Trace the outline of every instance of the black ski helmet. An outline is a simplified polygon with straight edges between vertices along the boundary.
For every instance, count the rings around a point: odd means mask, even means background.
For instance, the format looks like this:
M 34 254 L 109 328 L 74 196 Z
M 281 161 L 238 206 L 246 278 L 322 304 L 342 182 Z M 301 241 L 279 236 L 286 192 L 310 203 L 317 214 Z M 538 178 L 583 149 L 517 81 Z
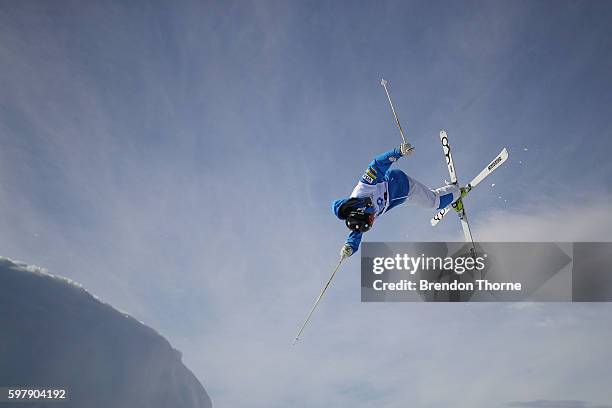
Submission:
M 353 231 L 362 232 L 366 232 L 372 227 L 374 220 L 374 213 L 367 213 L 356 211 L 351 213 L 345 221 L 346 226 Z
M 355 197 L 344 200 L 336 200 L 334 207 L 336 214 L 339 218 L 344 220 L 347 227 L 353 231 L 364 232 L 368 231 L 372 227 L 375 217 L 374 212 L 374 208 L 370 197 Z

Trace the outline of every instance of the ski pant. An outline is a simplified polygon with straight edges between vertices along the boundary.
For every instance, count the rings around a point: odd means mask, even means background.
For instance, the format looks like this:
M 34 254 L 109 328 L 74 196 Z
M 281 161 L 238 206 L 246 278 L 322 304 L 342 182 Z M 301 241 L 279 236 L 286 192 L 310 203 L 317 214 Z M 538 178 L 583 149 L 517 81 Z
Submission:
M 443 209 L 460 198 L 460 190 L 458 186 L 454 184 L 447 185 L 434 189 L 430 189 L 418 181 L 411 177 L 406 175 L 399 170 L 395 169 L 390 172 L 400 172 L 391 175 L 390 179 L 394 179 L 395 183 L 408 184 L 403 188 L 393 189 L 404 194 L 393 198 L 394 194 L 390 194 L 391 204 L 387 211 L 396 206 L 405 202 L 422 208 L 431 209 Z
M 408 176 L 410 187 L 407 199 L 407 203 L 416 205 L 423 208 L 432 209 L 443 209 L 455 201 L 460 198 L 460 190 L 458 186 L 453 184 L 447 185 L 434 189 L 430 189 L 416 180 Z

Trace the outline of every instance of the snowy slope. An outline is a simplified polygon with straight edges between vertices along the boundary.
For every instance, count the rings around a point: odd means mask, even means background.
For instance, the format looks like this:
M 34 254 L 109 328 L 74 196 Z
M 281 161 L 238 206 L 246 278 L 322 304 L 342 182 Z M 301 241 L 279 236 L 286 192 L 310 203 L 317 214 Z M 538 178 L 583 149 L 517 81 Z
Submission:
M 65 279 L 53 276 L 38 268 L 17 263 L 5 258 L 0 258 L 0 386 L 67 386 L 72 397 L 70 403 L 59 404 L 63 407 L 177 407 L 211 407 L 210 398 L 195 376 L 182 364 L 180 354 L 158 333 L 134 319 L 101 302 L 81 287 Z

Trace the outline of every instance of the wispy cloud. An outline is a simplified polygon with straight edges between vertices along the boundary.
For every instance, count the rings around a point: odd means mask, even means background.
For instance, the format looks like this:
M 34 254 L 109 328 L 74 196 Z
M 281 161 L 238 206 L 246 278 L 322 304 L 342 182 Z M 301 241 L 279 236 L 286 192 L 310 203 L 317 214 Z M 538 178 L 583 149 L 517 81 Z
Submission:
M 565 196 L 562 200 L 558 198 L 552 199 L 539 196 L 533 196 L 529 204 L 509 209 L 491 210 L 474 221 L 475 235 L 482 241 L 537 241 L 550 242 L 597 241 L 612 242 L 612 218 L 608 216 L 612 210 L 612 196 L 606 193 L 599 193 L 597 201 L 590 199 L 592 192 L 583 190 L 575 190 L 572 195 Z
M 512 407 L 537 408 L 608 408 L 612 407 L 612 405 L 605 405 L 593 404 L 589 402 L 578 400 L 534 400 L 532 401 L 515 401 L 507 403 L 506 405 Z

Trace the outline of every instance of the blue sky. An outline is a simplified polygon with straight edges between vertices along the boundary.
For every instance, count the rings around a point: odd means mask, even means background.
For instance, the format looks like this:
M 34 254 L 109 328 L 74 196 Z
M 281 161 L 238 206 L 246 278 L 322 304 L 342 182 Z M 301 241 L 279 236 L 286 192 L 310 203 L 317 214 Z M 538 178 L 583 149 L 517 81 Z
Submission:
M 347 230 L 328 209 L 333 199 L 348 195 L 371 157 L 401 142 L 379 80 L 386 77 L 406 134 L 418 151 L 397 165 L 408 174 L 433 187 L 442 183 L 447 174 L 437 136 L 442 127 L 450 134 L 460 178 L 467 182 L 506 145 L 510 161 L 467 200 L 476 238 L 485 240 L 610 240 L 612 117 L 611 5 L 603 1 L 267 2 L 179 2 L 5 1 L 0 6 L 0 254 L 33 263 L 75 280 L 110 303 L 156 328 L 184 353 L 184 361 L 202 381 L 217 406 L 406 406 L 503 406 L 514 401 L 561 400 L 609 403 L 612 397 L 604 382 L 610 375 L 608 305 L 372 305 L 359 303 L 359 261 L 353 257 L 342 270 L 297 349 L 288 345 L 335 260 Z M 453 217 L 434 229 L 429 228 L 430 212 L 405 206 L 387 214 L 367 236 L 370 241 L 449 240 L 462 238 L 459 223 Z M 476 355 L 450 351 L 451 341 L 480 352 Z

